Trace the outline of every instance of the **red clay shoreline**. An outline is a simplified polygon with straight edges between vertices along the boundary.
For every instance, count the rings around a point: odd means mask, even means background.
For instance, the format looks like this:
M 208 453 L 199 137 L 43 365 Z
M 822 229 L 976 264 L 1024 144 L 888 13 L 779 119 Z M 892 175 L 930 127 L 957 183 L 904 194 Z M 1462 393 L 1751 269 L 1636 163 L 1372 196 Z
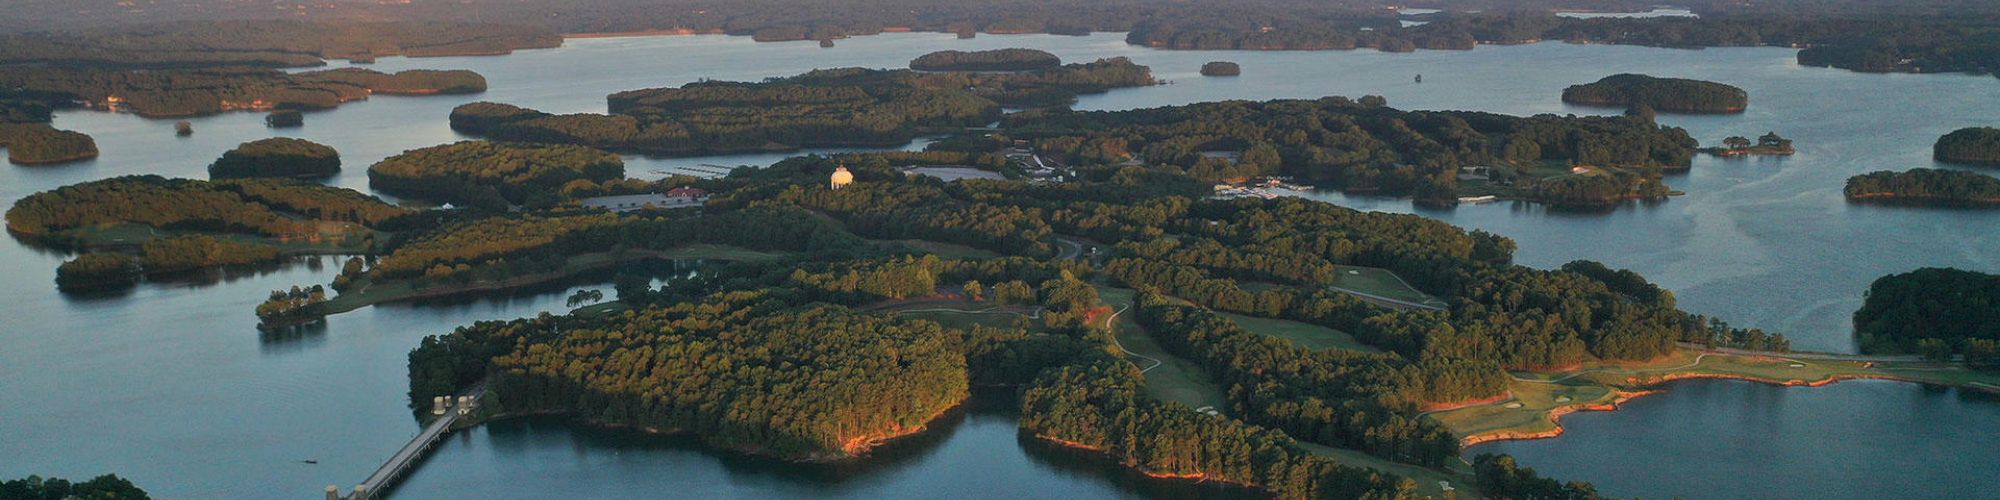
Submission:
M 1550 410 L 1546 418 L 1556 427 L 1547 431 L 1529 432 L 1498 431 L 1466 436 L 1460 440 L 1461 449 L 1484 443 L 1498 441 L 1544 439 L 1558 437 L 1566 431 L 1560 422 L 1561 416 L 1580 411 L 1615 411 L 1624 403 L 1639 397 L 1663 393 L 1668 390 L 1662 385 L 1675 381 L 1704 379 L 1713 380 L 1734 380 L 1773 385 L 1793 387 L 1820 387 L 1847 380 L 1883 380 L 1960 388 L 1993 394 L 2000 394 L 2000 390 L 1979 385 L 1946 385 L 1889 374 L 1842 374 L 1815 381 L 1792 379 L 1784 381 L 1733 374 L 1685 372 L 1664 375 L 1638 380 L 1627 378 L 1647 388 L 1634 391 L 1616 390 L 1614 399 L 1607 403 L 1580 404 L 1558 407 Z

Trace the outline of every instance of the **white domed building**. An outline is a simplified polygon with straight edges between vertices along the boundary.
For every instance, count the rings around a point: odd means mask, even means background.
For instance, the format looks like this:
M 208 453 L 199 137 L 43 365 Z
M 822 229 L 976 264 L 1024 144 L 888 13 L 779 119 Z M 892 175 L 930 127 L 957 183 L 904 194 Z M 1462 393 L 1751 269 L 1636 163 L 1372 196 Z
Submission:
M 840 189 L 852 183 L 854 179 L 854 175 L 843 166 L 839 166 L 832 174 L 830 180 L 830 189 Z

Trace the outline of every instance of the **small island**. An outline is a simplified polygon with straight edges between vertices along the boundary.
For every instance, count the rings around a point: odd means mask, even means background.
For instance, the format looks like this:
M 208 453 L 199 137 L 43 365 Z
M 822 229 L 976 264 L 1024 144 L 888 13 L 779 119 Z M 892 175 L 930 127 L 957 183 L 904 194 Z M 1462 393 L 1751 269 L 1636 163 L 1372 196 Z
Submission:
M 1934 160 L 1941 162 L 1989 166 L 2000 166 L 2000 128 L 1984 127 L 1970 127 L 1957 130 L 1940 137 L 1934 145 Z
M 264 332 L 323 321 L 325 314 L 318 305 L 328 300 L 323 286 L 315 285 L 308 288 L 294 286 L 287 290 L 273 290 L 266 301 L 256 307 L 255 313 L 259 320 L 258 328 Z
M 1699 80 L 1655 77 L 1639 74 L 1618 74 L 1606 77 L 1594 83 L 1571 86 L 1563 90 L 1562 101 L 1568 103 L 1595 106 L 1620 107 L 1635 107 L 1643 105 L 1662 112 L 1690 113 L 1742 113 L 1747 106 L 1747 92 L 1734 86 Z
M 1200 67 L 1200 73 L 1204 76 L 1238 76 L 1242 73 L 1240 67 L 1236 62 L 1220 61 L 1215 61 L 1206 63 Z
M 1060 66 L 1062 62 L 1058 56 L 1042 50 L 1019 48 L 979 51 L 967 51 L 947 50 L 928 53 L 913 59 L 909 64 L 910 69 L 922 71 L 1027 71 L 1048 69 Z
M 89 292 L 121 289 L 135 284 L 139 275 L 139 269 L 136 259 L 127 254 L 117 253 L 93 254 L 81 255 L 58 266 L 55 281 L 59 290 L 65 292 Z
M 1723 146 L 1704 148 L 1702 152 L 1721 157 L 1771 156 L 1789 156 L 1796 153 L 1791 140 L 1778 135 L 1774 131 L 1761 136 L 1754 144 L 1750 139 L 1740 136 L 1732 136 L 1722 140 Z
M 302 139 L 278 137 L 246 142 L 226 153 L 208 167 L 210 179 L 265 177 L 312 179 L 330 177 L 339 173 L 341 162 L 338 154 L 333 148 Z
M 2000 208 L 2000 179 L 1968 171 L 1918 168 L 1903 172 L 1878 171 L 1849 178 L 1843 190 L 1848 201 L 1862 201 L 1901 204 Z
M 1870 285 L 1863 306 L 1853 314 L 1857 342 L 1864 353 L 1919 354 L 1934 361 L 1948 361 L 1961 354 L 1968 365 L 1988 369 L 2000 368 L 2000 330 L 1992 327 L 2000 322 L 2000 275 L 1948 268 L 1923 268 L 1911 272 L 1881 277 Z
M 268 114 L 265 119 L 267 127 L 274 128 L 293 128 L 303 126 L 303 112 L 296 110 L 281 109 L 272 111 Z

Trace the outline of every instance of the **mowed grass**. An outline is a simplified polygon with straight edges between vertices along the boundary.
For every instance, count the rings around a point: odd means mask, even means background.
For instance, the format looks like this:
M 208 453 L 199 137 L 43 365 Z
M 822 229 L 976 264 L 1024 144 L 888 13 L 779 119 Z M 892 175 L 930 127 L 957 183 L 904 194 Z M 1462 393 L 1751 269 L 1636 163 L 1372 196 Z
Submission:
M 1212 407 L 1226 414 L 1229 405 L 1223 388 L 1198 365 L 1191 361 L 1169 354 L 1164 348 L 1133 320 L 1129 309 L 1134 303 L 1136 292 L 1130 289 L 1098 286 L 1100 300 L 1116 310 L 1125 310 L 1114 321 L 1115 335 L 1120 346 L 1129 354 L 1128 359 L 1145 370 L 1146 391 L 1150 397 L 1166 401 L 1176 401 L 1193 408 Z M 1157 366 L 1146 358 L 1160 361 Z
M 1343 265 L 1337 267 L 1334 277 L 1330 285 L 1336 288 L 1408 302 L 1428 305 L 1435 307 L 1446 307 L 1446 303 L 1411 287 L 1389 270 L 1376 268 Z
M 1469 499 L 1484 498 L 1476 490 L 1475 478 L 1469 465 L 1460 460 L 1454 460 L 1449 468 L 1437 469 L 1391 461 L 1356 450 L 1332 447 L 1304 441 L 1296 441 L 1301 447 L 1316 454 L 1328 457 L 1343 465 L 1365 467 L 1408 477 L 1416 482 L 1418 494 L 1430 498 L 1462 498 Z M 1448 483 L 1455 490 L 1448 496 L 1440 481 Z
M 898 245 L 949 259 L 984 259 L 1001 257 L 999 253 L 964 245 L 917 239 L 907 239 L 905 240 L 871 240 L 874 241 Z
M 1303 347 L 1316 350 L 1333 349 L 1341 349 L 1375 353 L 1381 350 L 1360 342 L 1350 334 L 1330 328 L 1294 321 L 1254 317 L 1217 311 L 1217 313 L 1232 320 L 1245 329 L 1257 334 L 1287 339 Z

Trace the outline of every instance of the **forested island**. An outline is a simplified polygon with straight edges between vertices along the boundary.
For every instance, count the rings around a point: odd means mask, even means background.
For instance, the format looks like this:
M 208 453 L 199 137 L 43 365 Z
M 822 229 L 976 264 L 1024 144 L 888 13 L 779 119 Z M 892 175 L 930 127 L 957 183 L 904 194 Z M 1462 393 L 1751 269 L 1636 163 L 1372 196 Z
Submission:
M 34 476 L 0 482 L 0 500 L 148 500 L 148 494 L 133 483 L 114 474 L 107 474 L 82 482 L 72 482 L 63 478 Z
M 608 149 L 670 155 L 697 155 L 790 150 L 808 147 L 870 146 L 884 147 L 907 143 L 919 134 L 982 126 L 999 119 L 1002 107 L 1062 106 L 1073 102 L 1076 95 L 1154 84 L 1149 68 L 1116 58 L 1033 71 L 1002 73 L 929 72 L 851 68 L 818 70 L 797 76 L 752 83 L 711 81 L 691 83 L 681 87 L 627 91 L 608 96 L 610 114 L 553 115 L 509 105 L 483 102 L 460 106 L 450 115 L 453 129 L 502 141 L 576 144 Z
M 1847 200 L 1900 204 L 1988 207 L 2000 207 L 2000 179 L 1974 172 L 1955 170 L 1919 168 L 1902 172 L 1878 171 L 1849 178 L 1844 189 Z
M 211 179 L 221 179 L 263 177 L 313 179 L 330 177 L 339 173 L 341 163 L 338 153 L 331 147 L 301 139 L 280 137 L 256 140 L 244 143 L 225 153 L 207 168 Z
M 98 152 L 94 139 L 89 135 L 73 131 L 57 129 L 46 123 L 20 123 L 0 122 L 0 148 L 7 149 L 9 162 L 21 165 L 40 165 L 66 163 L 96 158 Z
M 1048 69 L 1061 66 L 1061 59 L 1052 53 L 1036 49 L 1009 48 L 981 51 L 967 51 L 947 50 L 928 53 L 912 60 L 909 65 L 911 69 L 923 71 L 1023 71 Z
M 1234 181 L 1267 176 L 1291 176 L 1315 185 L 1353 192 L 1405 196 L 1432 203 L 1454 203 L 1461 195 L 1488 194 L 1574 207 L 1609 206 L 1626 200 L 1660 198 L 1671 193 L 1660 179 L 1662 170 L 1688 168 L 1697 143 L 1680 128 L 1660 126 L 1647 117 L 1512 116 L 1475 112 L 1403 111 L 1388 107 L 1383 99 L 1371 96 L 1356 100 L 1332 96 L 1316 100 L 1237 101 L 1109 112 L 1050 111 L 1009 115 L 1002 125 L 1015 138 L 1033 138 L 1037 150 L 1072 164 L 1119 164 L 1131 161 L 1168 166 L 1204 181 Z
M 1703 151 L 1709 154 L 1725 157 L 1766 156 L 1787 156 L 1797 153 L 1792 141 L 1773 132 L 1761 136 L 1754 142 L 1748 138 L 1740 136 L 1731 136 L 1722 140 L 1722 146 L 1706 148 Z
M 1969 127 L 1953 131 L 1940 137 L 1934 145 L 1934 160 L 1943 162 L 1992 166 L 2000 166 L 2000 128 L 1984 127 Z
M 1225 61 L 1214 61 L 1203 64 L 1200 69 L 1200 74 L 1207 76 L 1238 76 L 1242 73 L 1240 67 L 1237 63 Z
M 1864 353 L 1915 353 L 1934 359 L 1950 360 L 1953 355 L 1963 355 L 1967 365 L 1989 369 L 2000 368 L 2000 275 L 1946 268 L 1923 268 L 1911 272 L 1881 277 L 1870 285 L 1863 305 L 1853 316 L 1857 341 Z
M 1629 107 L 1644 106 L 1661 112 L 1702 113 L 1741 113 L 1748 105 L 1747 92 L 1734 86 L 1698 80 L 1674 78 L 1661 78 L 1638 74 L 1616 74 L 1593 83 L 1570 86 L 1562 92 L 1562 102 L 1598 106 Z
M 465 141 L 456 143 L 413 150 L 382 160 L 369 168 L 369 187 L 396 195 L 500 211 L 517 204 L 544 209 L 556 204 L 563 189 L 576 180 L 592 186 L 625 178 L 624 163 L 618 156 L 584 146 L 499 143 L 484 141 Z
M 126 176 L 82 183 L 23 197 L 6 212 L 7 229 L 17 234 L 64 248 L 86 248 L 116 245 L 130 236 L 179 231 L 204 232 L 255 237 L 277 243 L 339 247 L 367 246 L 375 236 L 366 229 L 399 223 L 410 211 L 351 190 L 320 185 L 270 180 L 242 180 L 206 181 L 145 176 Z

